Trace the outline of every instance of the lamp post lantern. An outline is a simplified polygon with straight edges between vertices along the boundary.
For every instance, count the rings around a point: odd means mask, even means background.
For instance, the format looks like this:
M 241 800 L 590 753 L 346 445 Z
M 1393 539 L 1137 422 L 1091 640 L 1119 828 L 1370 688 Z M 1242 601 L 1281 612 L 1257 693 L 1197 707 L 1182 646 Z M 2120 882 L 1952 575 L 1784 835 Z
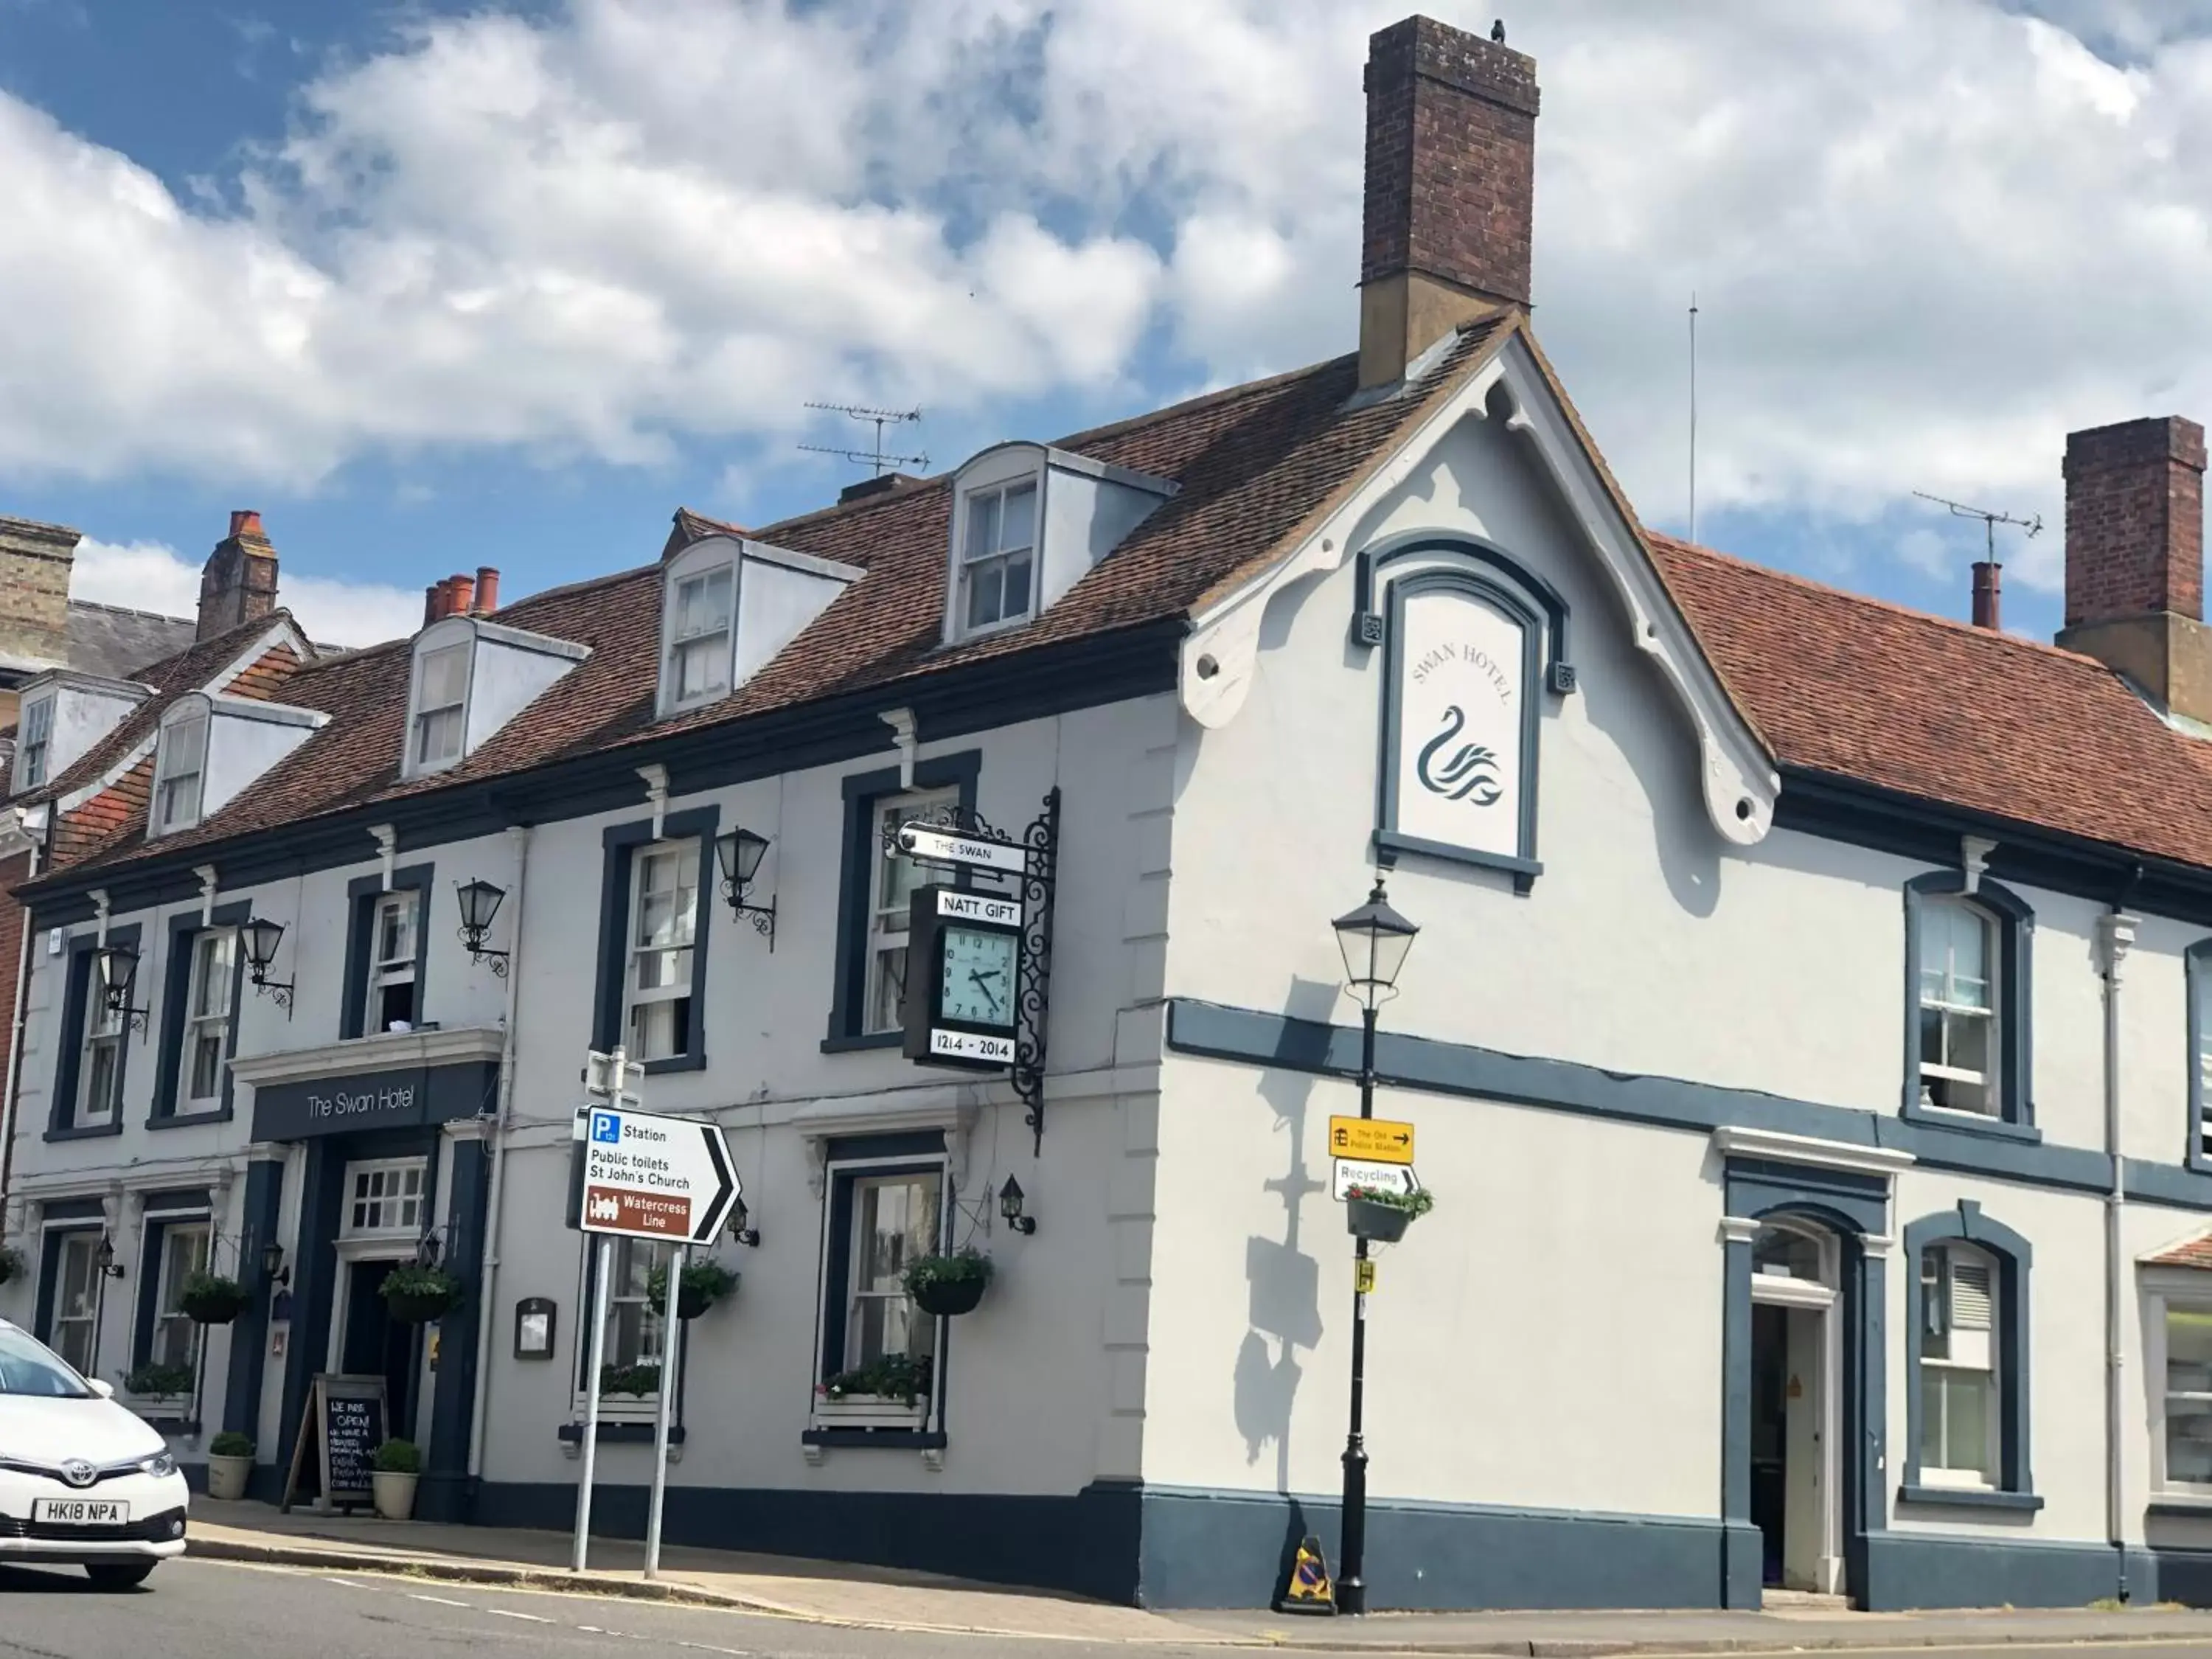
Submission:
M 1419 928 L 1389 905 L 1380 872 L 1365 903 L 1333 922 L 1346 967 L 1347 993 L 1361 1003 L 1363 1024 L 1359 1080 L 1361 1118 L 1372 1119 L 1377 1012 L 1381 1004 L 1395 994 L 1395 983 Z M 1337 1610 L 1348 1615 L 1364 1614 L 1367 1608 L 1364 1564 L 1367 1456 L 1364 1441 L 1364 1382 L 1366 1305 L 1364 1265 L 1369 1258 L 1369 1240 L 1362 1236 L 1355 1240 L 1355 1271 L 1349 1423 L 1343 1465 L 1340 1573 L 1335 1585 Z

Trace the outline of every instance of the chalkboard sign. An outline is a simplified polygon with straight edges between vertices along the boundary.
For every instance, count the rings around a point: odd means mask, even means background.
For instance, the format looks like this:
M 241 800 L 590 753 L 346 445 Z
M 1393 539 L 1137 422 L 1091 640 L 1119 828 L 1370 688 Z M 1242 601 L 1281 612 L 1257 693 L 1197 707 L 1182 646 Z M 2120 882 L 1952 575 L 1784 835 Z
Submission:
M 368 1504 L 373 1499 L 373 1458 L 386 1437 L 386 1383 L 383 1377 L 325 1374 L 314 1376 L 287 1480 L 282 1509 L 288 1513 L 298 1492 L 309 1443 L 314 1444 L 323 1510 Z

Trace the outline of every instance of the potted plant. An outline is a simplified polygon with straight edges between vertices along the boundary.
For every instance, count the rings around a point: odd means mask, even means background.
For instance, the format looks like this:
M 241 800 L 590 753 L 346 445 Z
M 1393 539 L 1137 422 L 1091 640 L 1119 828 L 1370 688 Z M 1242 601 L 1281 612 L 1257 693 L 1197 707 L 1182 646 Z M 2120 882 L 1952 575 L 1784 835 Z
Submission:
M 402 1263 L 391 1269 L 378 1289 L 391 1317 L 404 1324 L 420 1324 L 436 1321 L 459 1304 L 464 1289 L 459 1276 L 440 1267 L 417 1263 Z
M 908 1263 L 903 1273 L 903 1284 L 909 1297 L 921 1311 L 933 1316 L 955 1316 L 970 1312 L 977 1306 L 991 1279 L 994 1267 L 992 1260 L 969 1246 L 954 1254 L 919 1256 Z
M 185 1316 L 202 1326 L 223 1326 L 231 1323 L 246 1309 L 249 1294 L 236 1279 L 204 1271 L 188 1274 L 179 1291 L 179 1305 Z
M 395 1438 L 385 1441 L 378 1448 L 372 1461 L 373 1504 L 379 1517 L 402 1522 L 410 1519 L 421 1466 L 420 1449 L 409 1440 Z
M 244 1498 L 254 1462 L 255 1444 L 249 1436 L 235 1431 L 224 1431 L 215 1436 L 209 1446 L 208 1456 L 207 1497 L 220 1500 L 235 1500 Z
M 817 1386 L 815 1417 L 823 1425 L 864 1428 L 914 1428 L 926 1417 L 933 1371 L 931 1358 L 889 1353 L 862 1366 L 834 1374 Z
M 125 1389 L 130 1395 L 159 1400 L 173 1400 L 190 1394 L 195 1379 L 192 1368 L 187 1364 L 149 1362 L 136 1366 L 125 1376 Z
M 602 1366 L 599 1393 L 603 1396 L 622 1395 L 641 1399 L 657 1393 L 660 1386 L 661 1367 L 653 1362 L 621 1365 L 610 1364 Z
M 690 1263 L 684 1268 L 678 1292 L 678 1314 L 680 1320 L 690 1321 L 700 1316 L 737 1289 L 738 1274 L 710 1260 Z M 667 1271 L 665 1264 L 655 1268 L 648 1278 L 647 1294 L 655 1310 L 665 1309 L 667 1292 Z
M 1352 1236 L 1375 1242 L 1391 1243 L 1401 1239 L 1411 1222 L 1433 1208 L 1433 1196 L 1425 1188 L 1408 1192 L 1353 1185 L 1346 1192 L 1347 1230 Z
M 4 1285 L 21 1274 L 24 1268 L 25 1261 L 21 1253 L 12 1246 L 0 1246 L 0 1285 Z

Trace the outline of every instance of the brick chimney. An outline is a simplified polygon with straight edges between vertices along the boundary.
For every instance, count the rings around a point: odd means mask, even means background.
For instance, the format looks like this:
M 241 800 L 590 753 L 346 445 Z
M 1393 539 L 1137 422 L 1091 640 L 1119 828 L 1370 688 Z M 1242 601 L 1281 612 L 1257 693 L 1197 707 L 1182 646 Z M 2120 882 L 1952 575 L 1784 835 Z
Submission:
M 68 594 L 74 554 L 82 533 L 72 528 L 0 515 L 0 667 L 40 667 L 64 664 L 67 659 Z
M 215 548 L 204 567 L 195 638 L 203 641 L 269 615 L 276 606 L 278 556 L 263 532 L 258 512 L 240 509 L 230 514 L 228 536 Z
M 2065 625 L 2057 637 L 2060 646 L 2100 658 L 2174 713 L 2212 722 L 2212 634 L 2203 620 L 2203 479 L 2207 457 L 2203 428 L 2191 420 L 2169 416 L 2147 418 L 2069 434 L 2065 459 Z
M 1365 73 L 1367 118 L 1361 295 L 1360 385 L 1387 385 L 1401 379 L 1407 364 L 1451 329 L 1496 305 L 1530 305 L 1534 131 L 1540 99 L 1533 59 L 1504 46 L 1416 15 L 1373 34 Z

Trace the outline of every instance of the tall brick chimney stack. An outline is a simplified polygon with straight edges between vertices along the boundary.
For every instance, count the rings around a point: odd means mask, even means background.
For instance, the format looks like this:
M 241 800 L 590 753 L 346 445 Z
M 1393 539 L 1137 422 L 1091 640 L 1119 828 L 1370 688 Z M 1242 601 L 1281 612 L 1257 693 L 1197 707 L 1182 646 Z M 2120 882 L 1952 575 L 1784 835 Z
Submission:
M 2208 456 L 2203 427 L 2180 416 L 2145 418 L 2069 434 L 2065 459 L 2065 625 L 2057 637 L 2060 646 L 2095 656 L 2130 678 L 2167 708 L 2200 720 L 2212 720 L 2212 633 L 2203 622 L 2203 477 Z
M 1361 299 L 1360 385 L 1389 385 L 1402 378 L 1407 364 L 1454 327 L 1498 305 L 1530 306 L 1534 131 L 1540 100 L 1534 60 L 1504 46 L 1416 15 L 1373 34 L 1365 73 L 1367 118 Z
M 240 510 L 230 514 L 229 535 L 214 549 L 204 568 L 195 638 L 204 641 L 270 614 L 276 606 L 278 556 L 264 534 L 258 511 Z

